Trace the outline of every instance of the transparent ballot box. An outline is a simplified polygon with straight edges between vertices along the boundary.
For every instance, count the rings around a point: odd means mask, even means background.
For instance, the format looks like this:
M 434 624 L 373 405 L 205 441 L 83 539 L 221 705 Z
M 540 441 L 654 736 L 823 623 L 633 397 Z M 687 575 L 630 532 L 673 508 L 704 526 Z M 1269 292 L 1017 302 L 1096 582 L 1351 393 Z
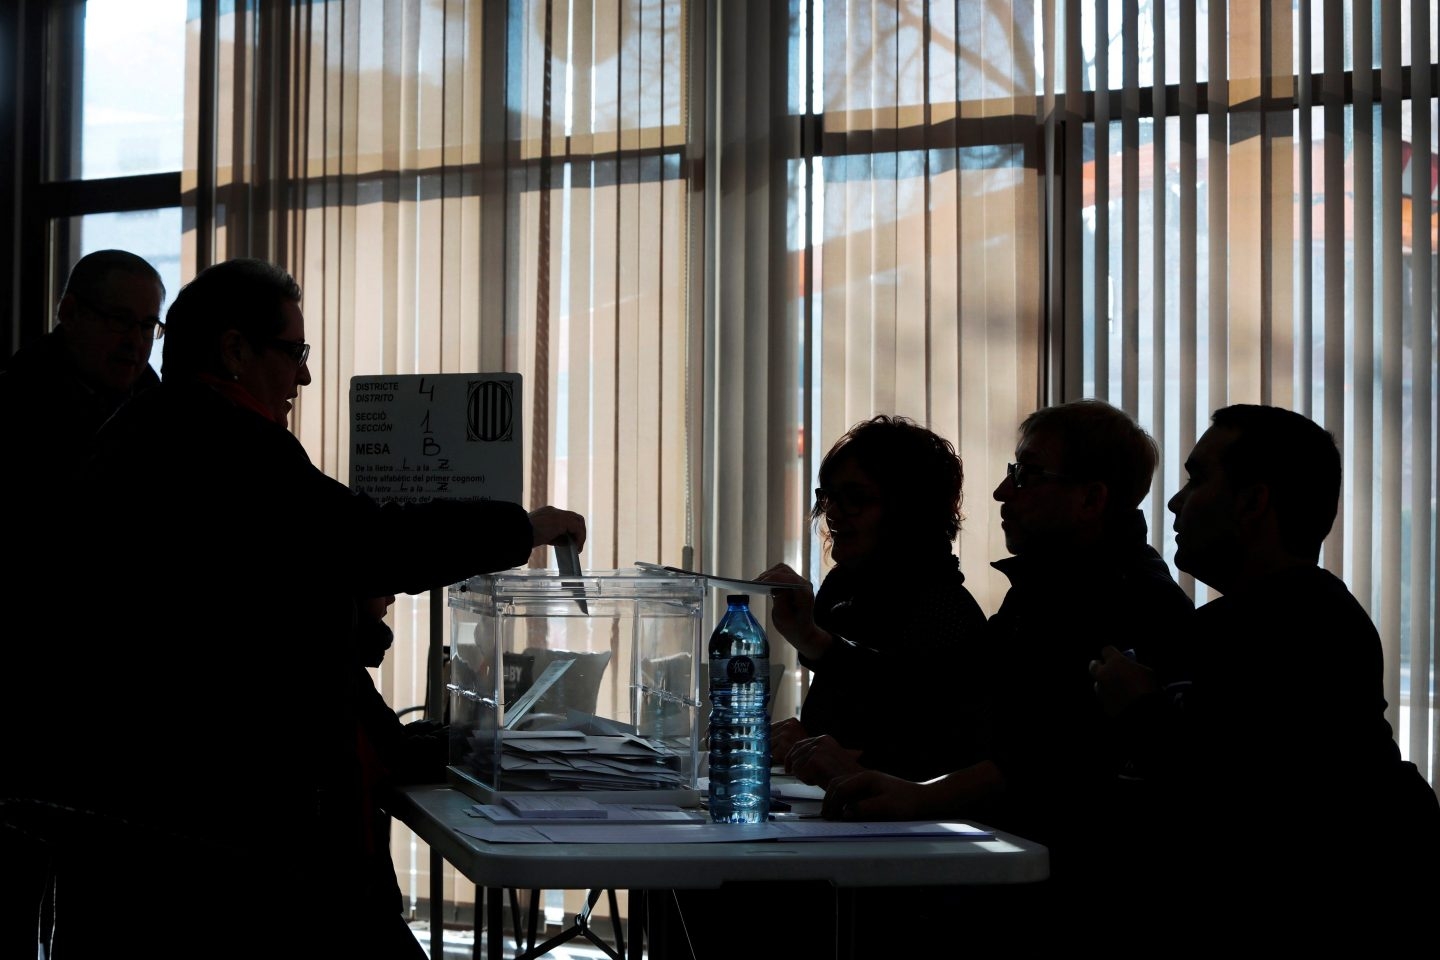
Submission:
M 451 641 L 448 688 L 450 719 L 450 782 L 486 803 L 503 794 L 534 791 L 578 792 L 594 799 L 697 804 L 701 726 L 697 665 L 702 665 L 703 577 L 660 576 L 632 569 L 562 575 L 553 570 L 523 569 L 476 577 L 450 587 Z

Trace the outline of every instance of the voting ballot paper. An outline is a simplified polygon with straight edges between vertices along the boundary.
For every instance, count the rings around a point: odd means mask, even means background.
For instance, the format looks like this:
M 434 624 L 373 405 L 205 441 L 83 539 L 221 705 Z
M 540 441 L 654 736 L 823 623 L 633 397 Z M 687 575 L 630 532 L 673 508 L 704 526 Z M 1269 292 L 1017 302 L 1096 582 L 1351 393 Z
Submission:
M 556 554 L 557 566 L 562 577 L 581 577 L 581 569 L 576 545 L 572 537 L 566 536 L 563 540 L 553 545 Z M 583 594 L 576 602 L 582 614 L 588 616 L 588 602 L 583 598 L 584 584 L 579 581 L 562 585 Z

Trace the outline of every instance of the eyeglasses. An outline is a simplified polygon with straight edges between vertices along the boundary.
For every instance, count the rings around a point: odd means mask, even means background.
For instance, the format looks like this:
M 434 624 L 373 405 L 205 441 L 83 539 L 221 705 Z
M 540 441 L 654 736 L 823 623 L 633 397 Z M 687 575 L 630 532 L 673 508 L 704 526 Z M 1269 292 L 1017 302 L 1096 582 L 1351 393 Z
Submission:
M 292 341 L 276 338 L 272 338 L 269 342 L 271 346 L 288 354 L 297 366 L 304 366 L 308 360 L 310 352 L 310 345 L 302 341 Z
M 1070 476 L 1032 465 L 1020 463 L 1006 463 L 1006 476 L 1017 490 L 1043 480 L 1069 481 Z
M 821 512 L 825 512 L 832 506 L 840 513 L 848 515 L 858 514 L 873 505 L 880 502 L 882 498 L 863 490 L 850 488 L 834 491 L 818 486 L 814 491 L 817 508 Z
M 83 305 L 88 311 L 103 321 L 107 330 L 113 334 L 128 334 L 138 330 L 146 339 L 159 340 L 164 336 L 165 324 L 154 317 L 137 318 L 123 311 L 104 308 L 88 300 L 76 297 L 77 301 Z

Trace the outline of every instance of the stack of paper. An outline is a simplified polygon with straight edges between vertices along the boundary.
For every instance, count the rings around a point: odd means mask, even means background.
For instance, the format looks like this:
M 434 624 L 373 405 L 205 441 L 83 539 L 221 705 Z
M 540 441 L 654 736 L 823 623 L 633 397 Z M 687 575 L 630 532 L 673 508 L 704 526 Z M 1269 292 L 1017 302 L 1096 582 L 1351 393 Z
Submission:
M 543 796 L 520 794 L 503 797 L 504 806 L 519 817 L 538 819 L 604 819 L 606 815 L 605 807 L 593 799 L 562 796 Z
M 516 825 L 546 823 L 592 823 L 600 819 L 612 824 L 695 822 L 705 822 L 707 818 L 702 811 L 682 808 L 672 804 L 642 804 L 602 803 L 574 797 L 522 797 L 506 796 L 501 804 L 475 804 L 469 810 L 472 816 L 481 817 L 499 825 Z
M 574 729 L 544 729 L 540 730 L 501 730 L 500 770 L 498 777 L 488 770 L 480 771 L 507 791 L 543 790 L 689 789 L 689 784 L 682 762 L 684 758 L 664 743 L 630 733 L 593 734 Z M 477 761 L 487 756 L 483 751 L 476 754 Z

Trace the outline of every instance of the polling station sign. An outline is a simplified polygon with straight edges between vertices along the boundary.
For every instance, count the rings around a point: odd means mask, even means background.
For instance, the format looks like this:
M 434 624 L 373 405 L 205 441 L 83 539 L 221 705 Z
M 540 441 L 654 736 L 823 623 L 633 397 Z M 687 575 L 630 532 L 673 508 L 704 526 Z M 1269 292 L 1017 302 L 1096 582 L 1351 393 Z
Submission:
M 350 487 L 382 501 L 419 502 L 434 499 L 495 499 L 521 503 L 523 478 L 522 439 L 522 376 L 512 373 L 355 376 L 350 382 Z

